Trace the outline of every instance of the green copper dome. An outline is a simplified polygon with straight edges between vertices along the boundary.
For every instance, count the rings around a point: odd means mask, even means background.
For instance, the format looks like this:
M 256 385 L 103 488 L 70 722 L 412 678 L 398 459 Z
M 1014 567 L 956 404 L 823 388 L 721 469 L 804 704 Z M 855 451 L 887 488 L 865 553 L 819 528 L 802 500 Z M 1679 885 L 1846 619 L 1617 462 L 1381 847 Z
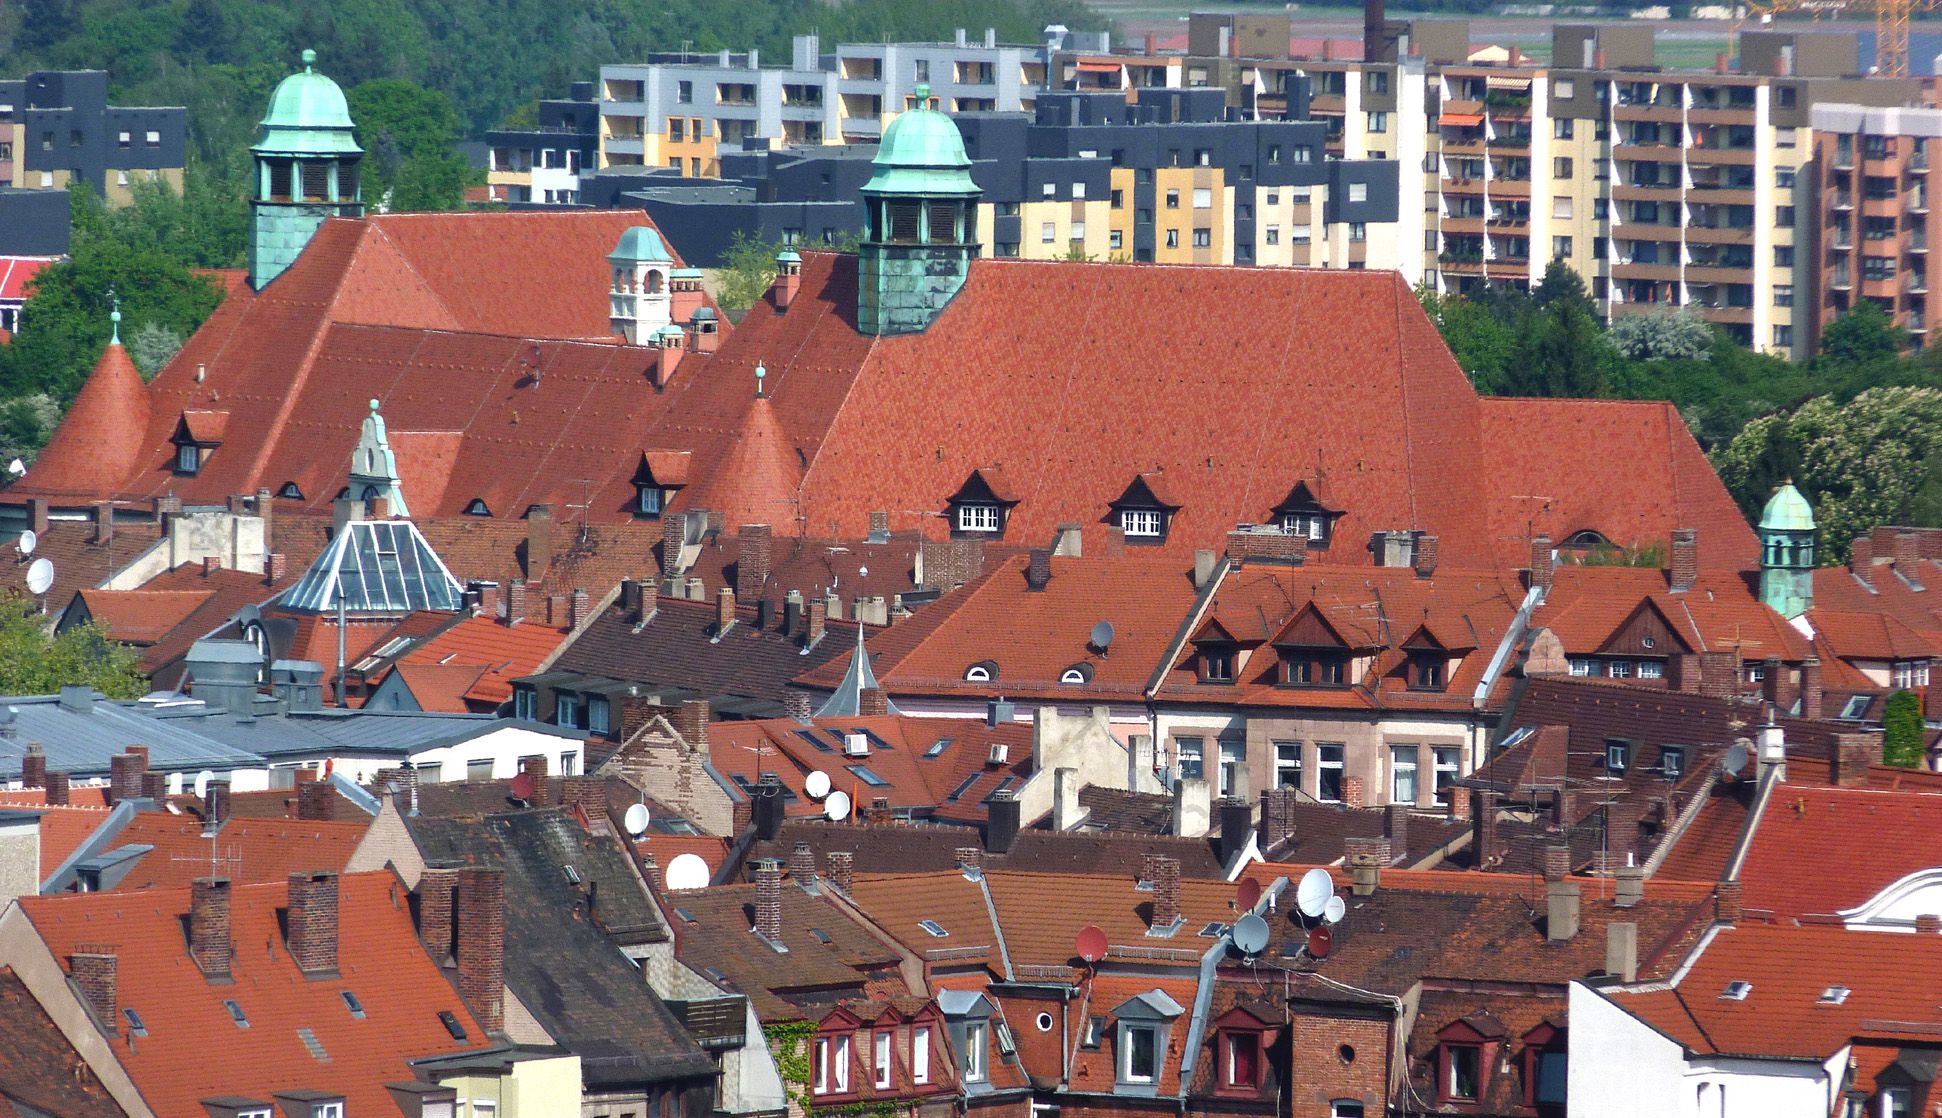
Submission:
M 282 80 L 272 94 L 257 143 L 251 149 L 256 152 L 301 155 L 361 154 L 345 95 L 337 83 L 314 69 L 316 54 L 311 50 L 303 51 L 304 70 Z
M 607 257 L 612 263 L 655 262 L 673 263 L 673 259 L 657 230 L 646 226 L 634 226 L 623 232 L 614 251 Z
M 1759 527 L 1763 530 L 1784 530 L 1810 532 L 1815 530 L 1816 526 L 1811 507 L 1790 481 L 1779 487 L 1764 508 Z
M 863 191 L 874 194 L 969 196 L 981 193 L 969 173 L 971 164 L 958 129 L 946 114 L 928 107 L 930 87 L 921 84 L 914 89 L 917 106 L 896 117 L 886 129 L 873 162 L 874 172 Z

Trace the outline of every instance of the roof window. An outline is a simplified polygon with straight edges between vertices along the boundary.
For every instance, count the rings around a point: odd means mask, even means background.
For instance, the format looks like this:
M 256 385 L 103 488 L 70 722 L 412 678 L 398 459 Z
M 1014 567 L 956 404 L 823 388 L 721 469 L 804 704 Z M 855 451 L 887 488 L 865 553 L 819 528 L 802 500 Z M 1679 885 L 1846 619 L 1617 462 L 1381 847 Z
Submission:
M 933 759 L 941 755 L 954 739 L 949 737 L 939 739 L 927 748 L 923 756 L 927 759 Z
M 359 1000 L 350 990 L 341 991 L 341 996 L 351 1015 L 355 1019 L 366 1019 L 366 1013 Z
M 1818 1004 L 1831 1005 L 1841 1005 L 1846 1001 L 1851 991 L 1849 987 L 1838 985 L 1831 985 L 1825 989 L 1818 1000 Z
M 996 679 L 998 675 L 998 666 L 992 661 L 986 660 L 973 664 L 967 668 L 964 677 L 966 681 L 983 683 L 990 682 Z
M 135 1009 L 131 1007 L 123 1007 L 122 1012 L 128 1024 L 131 1034 L 136 1037 L 146 1037 L 148 1032 L 141 1018 Z
M 1745 1001 L 1753 988 L 1750 982 L 1742 980 L 1733 980 L 1728 983 L 1720 995 L 1721 1000 Z
M 845 766 L 850 772 L 871 787 L 886 787 L 891 783 L 866 766 L 858 764 Z
M 949 935 L 948 930 L 936 921 L 931 919 L 926 919 L 919 922 L 919 927 L 929 935 L 936 938 L 944 938 Z
M 293 481 L 289 481 L 282 486 L 278 494 L 281 499 L 302 500 L 303 494 L 299 486 Z
M 239 1028 L 249 1028 L 249 1023 L 243 1010 L 236 1001 L 225 999 L 223 1005 Z
M 481 498 L 474 498 L 463 510 L 463 515 L 481 517 L 490 517 L 492 513 L 486 503 Z
M 440 1020 L 454 1040 L 461 1041 L 467 1040 L 467 1032 L 456 1015 L 450 1011 L 439 1011 L 438 1016 Z
M 1219 921 L 1212 921 L 1201 929 L 1198 935 L 1204 938 L 1218 938 L 1226 929 L 1226 925 Z
M 1088 664 L 1077 664 L 1065 669 L 1061 674 L 1060 681 L 1061 685 L 1077 685 L 1082 686 L 1091 682 L 1092 676 L 1092 667 Z

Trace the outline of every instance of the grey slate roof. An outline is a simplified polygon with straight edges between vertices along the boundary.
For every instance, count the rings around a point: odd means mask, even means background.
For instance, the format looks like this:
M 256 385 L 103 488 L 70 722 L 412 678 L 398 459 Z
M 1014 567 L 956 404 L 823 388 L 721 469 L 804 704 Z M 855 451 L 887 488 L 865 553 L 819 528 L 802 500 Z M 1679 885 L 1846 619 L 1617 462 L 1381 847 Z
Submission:
M 77 779 L 105 778 L 110 772 L 110 758 L 133 744 L 150 748 L 150 771 L 177 772 L 262 767 L 263 757 L 241 745 L 210 737 L 192 725 L 151 717 L 152 710 L 138 703 L 104 700 L 96 693 L 85 701 L 71 688 L 65 705 L 60 697 L 46 696 L 0 698 L 0 780 L 19 779 L 28 743 L 39 742 L 46 756 L 48 771 L 64 772 Z
M 248 718 L 205 707 L 181 706 L 153 711 L 153 721 L 186 725 L 216 741 L 266 757 L 294 755 L 312 756 L 331 751 L 402 756 L 514 725 L 578 740 L 582 735 L 535 723 L 513 722 L 490 715 L 330 709 L 319 711 L 261 714 Z

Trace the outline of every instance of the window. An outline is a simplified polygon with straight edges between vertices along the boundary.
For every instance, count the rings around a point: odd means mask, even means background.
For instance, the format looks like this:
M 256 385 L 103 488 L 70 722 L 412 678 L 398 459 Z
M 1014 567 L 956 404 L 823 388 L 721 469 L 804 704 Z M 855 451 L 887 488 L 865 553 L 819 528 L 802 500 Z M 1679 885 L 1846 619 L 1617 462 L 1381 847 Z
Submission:
M 1793 343 L 1791 325 L 1779 324 L 1774 327 L 1773 341 L 1774 347 L 1789 348 Z
M 1361 1102 L 1346 1100 L 1338 1100 L 1331 1103 L 1330 1118 L 1364 1118 L 1364 1106 Z
M 1795 226 L 1795 206 L 1777 206 L 1775 212 L 1775 227 L 1791 229 Z
M 1568 195 L 1554 196 L 1552 211 L 1553 218 L 1564 220 L 1571 220 L 1573 212 L 1573 199 Z
M 1554 162 L 1554 177 L 1561 179 L 1569 179 L 1573 177 L 1574 171 L 1573 160 L 1569 157 L 1555 157 Z
M 1372 111 L 1367 114 L 1367 129 L 1369 133 L 1377 134 L 1386 133 L 1388 113 L 1381 111 Z
M 1387 95 L 1389 88 L 1389 73 L 1385 70 L 1369 70 L 1367 74 L 1367 87 L 1370 94 Z
M 891 1086 L 891 1052 L 892 1034 L 888 1031 L 877 1031 L 874 1036 L 874 1048 L 873 1059 L 875 1075 L 875 1086 L 880 1089 Z
M 1223 1085 L 1233 1088 L 1253 1088 L 1259 1085 L 1260 1044 L 1258 1034 L 1242 1032 L 1228 1032 L 1222 1038 L 1223 1057 L 1222 1061 Z
M 1660 679 L 1664 677 L 1664 663 L 1656 660 L 1642 660 L 1637 665 L 1639 679 Z
M 1445 1048 L 1447 1071 L 1444 1084 L 1446 1100 L 1474 1100 L 1478 1098 L 1481 1049 L 1475 1046 L 1465 1045 L 1450 1045 Z
M 1668 746 L 1661 749 L 1661 770 L 1666 780 L 1677 781 L 1684 773 L 1685 751 L 1683 747 L 1676 747 Z
M 1275 206 L 1279 205 L 1279 192 L 1271 190 L 1266 192 L 1265 203 L 1268 206 Z
M 1793 303 L 1793 287 L 1789 285 L 1775 285 L 1773 289 L 1773 305 L 1777 307 L 1791 307 Z
M 1368 184 L 1361 182 L 1353 182 L 1348 185 L 1348 202 L 1353 203 L 1367 202 L 1368 190 Z
M 580 710 L 581 700 L 579 696 L 563 692 L 558 695 L 555 716 L 555 724 L 562 727 L 578 728 L 580 724 Z
M 604 735 L 611 731 L 611 708 L 609 699 L 603 696 L 598 696 L 587 699 L 587 730 L 592 733 Z
M 913 1082 L 920 1085 L 929 1083 L 930 1070 L 930 1045 L 931 1033 L 929 1027 L 917 1027 L 912 1032 L 912 1058 L 911 1062 Z
M 1278 245 L 1280 242 L 1280 228 L 1276 225 L 1270 225 L 1265 228 L 1264 241 L 1266 245 Z
M 1176 752 L 1178 763 L 1178 774 L 1180 779 L 1202 779 L 1204 775 L 1203 753 L 1204 739 L 1197 737 L 1176 738 Z
M 1269 145 L 1267 152 L 1267 162 L 1271 165 L 1277 165 L 1281 163 L 1282 159 L 1282 151 L 1280 145 Z
M 1041 242 L 1045 244 L 1051 244 L 1055 242 L 1056 238 L 1056 224 L 1050 221 L 1041 223 Z
M 1628 768 L 1631 748 L 1629 742 L 1613 740 L 1606 743 L 1606 767 L 1609 772 L 1623 772 Z
M 1579 657 L 1569 659 L 1569 672 L 1572 676 L 1589 677 L 1597 674 L 1597 664 L 1591 659 Z
M 315 1104 L 312 1109 L 311 1118 L 344 1118 L 345 1107 L 343 1102 L 334 1101 Z M 496 1109 L 491 1103 L 486 1104 L 488 1109 L 484 1115 L 480 1115 L 475 1102 L 474 1113 L 476 1118 L 490 1118 Z
M 1317 747 L 1318 763 L 1317 799 L 1327 802 L 1341 802 L 1343 791 L 1343 779 L 1345 763 L 1345 746 L 1337 743 L 1319 743 Z
M 1240 797 L 1245 796 L 1246 746 L 1244 741 L 1223 740 L 1218 743 L 1219 755 L 1219 766 L 1215 795 L 1219 797 Z
M 1794 264 L 1794 250 L 1792 246 L 1776 246 L 1774 250 L 1774 266 L 1780 268 L 1792 268 Z
M 1297 741 L 1278 741 L 1274 743 L 1275 753 L 1275 780 L 1278 787 L 1301 788 L 1302 752 L 1302 743 Z
M 1313 149 L 1307 146 L 1298 146 L 1293 149 L 1292 156 L 1293 163 L 1306 164 L 1313 162 Z
M 990 682 L 996 675 L 995 666 L 988 661 L 971 665 L 965 672 L 965 680 L 971 682 Z
M 1929 680 L 1929 666 L 1926 660 L 1919 661 L 1897 661 L 1893 663 L 1892 673 L 1894 685 L 1897 689 L 1911 689 L 1926 686 Z
M 1553 81 L 1553 97 L 1562 100 L 1572 99 L 1575 95 L 1574 82 L 1569 79 L 1558 79 Z
M 1193 230 L 1193 246 L 1197 248 L 1211 247 L 1211 230 L 1202 228 Z
M 536 720 L 536 692 L 531 689 L 519 689 L 514 692 L 514 715 L 515 719 Z
M 1210 188 L 1195 188 L 1192 193 L 1193 209 L 1210 209 L 1212 205 L 1212 192 Z
M 812 1093 L 817 1094 L 826 1094 L 829 1090 L 829 1072 L 828 1063 L 829 1041 L 825 1038 L 817 1038 L 814 1043 L 814 1060 Z
M 1418 801 L 1418 758 L 1417 747 L 1413 745 L 1392 746 L 1392 784 L 1391 803 L 1414 804 Z
M 1179 191 L 1176 189 L 1170 189 L 1166 192 L 1165 199 L 1165 207 L 1171 209 L 1175 209 L 1179 208 Z
M 1573 238 L 1569 236 L 1553 236 L 1552 255 L 1554 259 L 1563 258 L 1569 258 L 1573 253 Z
M 1433 795 L 1440 799 L 1445 789 L 1451 787 L 1461 776 L 1461 747 L 1445 746 L 1433 748 L 1434 780 Z
M 962 1077 L 967 1082 L 982 1082 L 985 1078 L 985 1052 L 987 1040 L 987 1025 L 983 1022 L 972 1022 L 966 1026 L 966 1041 L 962 1058 Z
M 1116 210 L 1124 208 L 1124 201 L 1123 190 L 1115 189 L 1110 192 L 1109 199 L 1109 208 Z
M 1121 1025 L 1121 1079 L 1127 1083 L 1150 1084 L 1157 1080 L 1158 1062 L 1157 1030 L 1147 1026 Z
M 1880 1097 L 1880 1118 L 1911 1118 L 1913 1110 L 1911 1089 L 1906 1087 L 1890 1087 L 1882 1090 Z
M 1084 242 L 1086 235 L 1086 227 L 1084 221 L 1074 221 L 1069 232 L 1069 240 L 1076 242 Z
M 847 1093 L 850 1088 L 849 1077 L 850 1073 L 851 1045 L 849 1036 L 842 1036 L 837 1038 L 834 1046 L 832 1062 L 832 1077 L 833 1090 L 838 1093 Z
M 1555 118 L 1554 123 L 1554 137 L 1558 139 L 1573 139 L 1575 122 L 1570 118 Z
M 1127 537 L 1159 538 L 1163 533 L 1163 513 L 1157 510 L 1125 509 L 1120 512 L 1121 529 Z
M 178 446 L 176 465 L 176 472 L 184 474 L 194 474 L 198 472 L 200 463 L 200 448 L 194 443 L 185 443 Z
M 363 1019 L 367 1016 L 365 1011 L 356 995 L 350 991 L 340 991 L 340 996 L 345 1003 L 348 1011 L 354 1019 Z
M 1349 239 L 1351 243 L 1361 243 L 1367 240 L 1366 224 L 1362 222 L 1349 222 Z
M 1231 646 L 1224 644 L 1206 644 L 1199 649 L 1200 672 L 1201 682 L 1232 682 L 1234 677 L 1235 651 Z
M 1123 234 L 1121 230 L 1114 229 L 1109 231 L 1109 249 L 1117 251 L 1123 248 Z
M 1445 685 L 1446 658 L 1439 652 L 1418 652 L 1410 654 L 1410 688 L 1422 690 L 1441 690 Z
M 959 532 L 993 533 L 999 531 L 999 521 L 998 508 L 995 504 L 981 503 L 965 503 L 957 507 L 957 527 Z
M 1089 665 L 1082 664 L 1067 668 L 1062 673 L 1060 679 L 1061 685 L 1068 685 L 1083 686 L 1090 681 L 1091 670 Z
M 1175 229 L 1169 229 L 1165 231 L 1165 241 L 1166 247 L 1173 248 L 1179 247 L 1179 230 Z

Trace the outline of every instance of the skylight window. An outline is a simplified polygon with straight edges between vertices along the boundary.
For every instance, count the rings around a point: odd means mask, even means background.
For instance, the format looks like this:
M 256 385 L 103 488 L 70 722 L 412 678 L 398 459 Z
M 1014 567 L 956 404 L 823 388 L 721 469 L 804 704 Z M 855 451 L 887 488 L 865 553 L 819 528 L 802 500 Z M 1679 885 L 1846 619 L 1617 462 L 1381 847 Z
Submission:
M 1212 921 L 1201 929 L 1198 935 L 1204 938 L 1218 938 L 1226 929 L 1226 925 L 1219 921 Z
M 1753 988 L 1750 982 L 1742 980 L 1735 980 L 1728 983 L 1720 995 L 1722 1000 L 1745 1001 Z
M 926 759 L 933 759 L 941 755 L 951 744 L 954 739 L 949 737 L 939 739 L 928 748 L 923 755 Z
M 1001 1020 L 994 1023 L 995 1034 L 1001 1054 L 1008 1056 L 1013 1055 L 1016 1049 L 1016 1044 L 1007 1022 Z
M 304 1044 L 310 1055 L 317 1061 L 326 1063 L 331 1060 L 327 1051 L 315 1035 L 314 1031 L 307 1027 L 299 1027 L 296 1031 L 299 1038 Z
M 131 1007 L 123 1007 L 122 1012 L 127 1022 L 132 1035 L 136 1037 L 145 1037 L 149 1034 L 144 1023 L 136 1010 Z
M 890 783 L 865 765 L 856 764 L 845 767 L 866 784 L 872 787 L 887 787 Z
M 1514 729 L 1502 739 L 1499 745 L 1499 749 L 1507 749 L 1520 743 L 1532 735 L 1533 727 L 1521 726 Z
M 1856 695 L 1849 698 L 1839 717 L 1845 720 L 1859 720 L 1864 716 L 1870 704 L 1871 697 L 1867 695 Z
M 366 1013 L 359 1000 L 354 993 L 347 990 L 340 993 L 353 1019 L 366 1019 Z
M 831 745 L 818 736 L 814 730 L 796 730 L 796 735 L 821 752 L 830 753 L 835 751 Z
M 1846 1001 L 1851 991 L 1847 986 L 1833 985 L 1826 988 L 1818 1000 L 1818 1004 L 1833 1005 L 1841 1005 Z
M 919 922 L 919 927 L 929 935 L 936 938 L 946 938 L 949 934 L 948 930 L 934 920 L 926 919 Z
M 980 777 L 980 773 L 974 772 L 963 779 L 946 797 L 946 802 L 956 802 L 965 794 Z
M 440 1020 L 454 1040 L 461 1041 L 467 1040 L 467 1033 L 457 1016 L 452 1011 L 439 1011 L 438 1015 Z
M 696 919 L 690 911 L 681 907 L 676 907 L 674 910 L 676 915 L 685 923 L 695 923 Z
M 249 1028 L 249 1023 L 243 1010 L 235 1000 L 224 1000 L 223 1005 L 239 1028 Z
M 819 927 L 812 927 L 811 932 L 812 936 L 820 942 L 826 945 L 832 944 L 833 940 L 827 931 Z

